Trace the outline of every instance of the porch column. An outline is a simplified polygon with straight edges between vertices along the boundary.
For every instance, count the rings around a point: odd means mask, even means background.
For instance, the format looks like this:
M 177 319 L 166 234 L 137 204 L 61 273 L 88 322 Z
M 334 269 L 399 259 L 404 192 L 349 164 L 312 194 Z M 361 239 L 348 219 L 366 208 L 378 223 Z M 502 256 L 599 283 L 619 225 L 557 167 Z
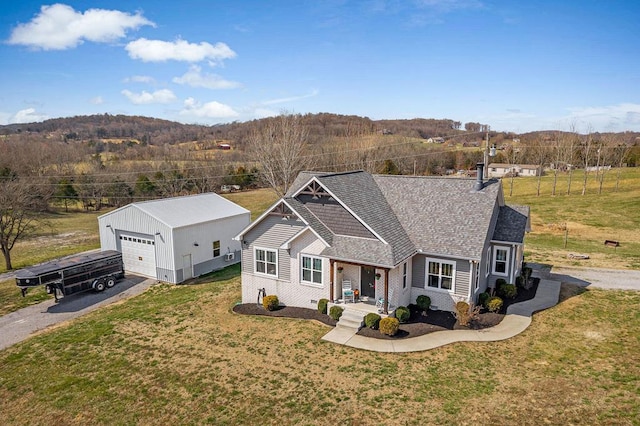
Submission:
M 388 269 L 384 269 L 384 303 L 383 310 L 384 314 L 388 314 L 389 298 L 389 271 Z
M 335 261 L 332 259 L 330 259 L 330 301 L 334 303 L 334 265 Z

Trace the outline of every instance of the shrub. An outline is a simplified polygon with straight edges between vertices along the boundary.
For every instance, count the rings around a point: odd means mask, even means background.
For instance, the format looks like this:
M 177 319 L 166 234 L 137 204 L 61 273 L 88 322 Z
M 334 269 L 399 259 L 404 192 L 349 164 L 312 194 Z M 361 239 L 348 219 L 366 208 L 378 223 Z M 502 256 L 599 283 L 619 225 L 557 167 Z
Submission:
M 503 284 L 498 290 L 498 294 L 504 298 L 508 298 L 510 299 L 516 297 L 517 293 L 517 287 L 513 284 Z
M 524 266 L 522 270 L 521 275 L 522 287 L 527 290 L 531 289 L 533 285 L 533 280 L 532 282 L 531 276 L 533 271 L 532 268 Z
M 381 319 L 380 315 L 379 315 L 375 313 L 368 313 L 364 318 L 365 326 L 372 329 L 377 329 L 379 325 L 379 323 Z
M 493 296 L 487 300 L 486 308 L 491 312 L 495 312 L 499 311 L 502 307 L 503 305 L 503 301 L 500 297 L 496 296 Z
M 273 311 L 277 309 L 279 305 L 279 301 L 277 296 L 275 295 L 267 295 L 263 297 L 263 302 L 262 300 L 263 306 L 264 308 L 269 311 Z
M 387 317 L 381 319 L 379 323 L 379 329 L 381 333 L 386 335 L 393 336 L 396 334 L 399 328 L 399 322 L 397 318 Z
M 339 306 L 332 306 L 329 311 L 329 315 L 333 320 L 338 321 L 342 315 L 344 310 L 345 309 Z
M 461 301 L 456 303 L 456 310 L 454 314 L 460 326 L 467 326 L 472 321 L 477 319 L 480 311 L 480 306 L 469 305 L 469 304 L 463 301 Z
M 498 291 L 503 285 L 507 284 L 507 282 L 506 280 L 502 278 L 498 278 L 496 281 L 495 286 Z
M 318 311 L 322 314 L 327 314 L 327 308 L 329 300 L 323 298 L 318 301 L 318 305 L 317 307 Z
M 429 296 L 423 295 L 419 295 L 416 300 L 417 305 L 422 311 L 427 312 L 429 309 L 431 304 L 431 300 Z
M 403 306 L 399 306 L 395 311 L 395 316 L 399 321 L 401 323 L 405 323 L 409 320 L 410 316 L 410 312 L 408 308 Z
M 478 304 L 485 307 L 486 309 L 486 303 L 490 297 L 490 294 L 486 292 L 485 292 L 478 294 Z

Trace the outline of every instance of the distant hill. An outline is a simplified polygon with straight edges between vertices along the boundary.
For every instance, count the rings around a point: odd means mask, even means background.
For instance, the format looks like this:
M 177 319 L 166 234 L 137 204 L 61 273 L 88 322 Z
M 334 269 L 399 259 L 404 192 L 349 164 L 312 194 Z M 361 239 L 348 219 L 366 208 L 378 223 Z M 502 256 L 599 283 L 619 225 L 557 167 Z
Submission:
M 154 145 L 174 144 L 195 141 L 230 140 L 242 145 L 245 138 L 265 119 L 228 123 L 209 126 L 186 124 L 161 119 L 139 116 L 99 114 L 95 115 L 50 119 L 39 123 L 0 125 L 0 135 L 13 135 L 23 133 L 33 133 L 57 136 L 66 141 L 76 140 L 83 141 L 105 139 L 135 139 L 145 144 Z M 450 119 L 406 119 L 372 120 L 367 117 L 326 113 L 302 114 L 302 120 L 308 130 L 311 143 L 321 143 L 329 138 L 342 137 L 348 138 L 374 134 L 400 136 L 424 139 L 435 137 L 454 137 L 457 142 L 467 142 L 480 141 L 484 138 L 486 127 L 479 123 L 463 123 Z M 526 143 L 535 139 L 552 140 L 563 132 L 548 130 L 518 135 L 514 133 L 490 131 L 491 140 L 495 143 L 516 138 Z M 616 138 L 629 145 L 639 144 L 640 140 L 640 133 L 634 132 L 616 133 Z

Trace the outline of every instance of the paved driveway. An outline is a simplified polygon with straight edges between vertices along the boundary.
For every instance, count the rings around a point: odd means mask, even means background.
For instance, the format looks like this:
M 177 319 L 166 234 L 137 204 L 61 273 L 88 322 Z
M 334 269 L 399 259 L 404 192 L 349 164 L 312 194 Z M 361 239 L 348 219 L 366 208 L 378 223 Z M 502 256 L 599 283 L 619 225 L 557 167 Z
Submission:
M 549 276 L 553 280 L 580 285 L 586 287 L 593 287 L 607 289 L 640 290 L 640 271 L 636 270 L 620 270 L 593 268 L 574 267 L 553 267 Z
M 156 282 L 156 280 L 128 274 L 125 279 L 118 282 L 115 286 L 100 293 L 89 291 L 69 296 L 61 299 L 57 303 L 52 299 L 22 309 L 4 316 L 0 317 L 0 351 L 27 338 L 34 333 L 56 324 L 82 316 L 103 306 L 140 294 Z

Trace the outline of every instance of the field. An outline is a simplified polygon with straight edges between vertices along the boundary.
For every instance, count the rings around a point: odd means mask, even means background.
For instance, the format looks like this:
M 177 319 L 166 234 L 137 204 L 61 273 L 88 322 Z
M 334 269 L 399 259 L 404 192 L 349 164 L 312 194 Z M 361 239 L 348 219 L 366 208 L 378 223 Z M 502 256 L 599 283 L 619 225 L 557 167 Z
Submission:
M 563 288 L 563 302 L 551 309 L 535 314 L 532 325 L 524 333 L 506 341 L 490 343 L 460 343 L 422 353 L 400 354 L 371 353 L 320 341 L 329 328 L 318 323 L 292 319 L 240 316 L 230 311 L 239 298 L 239 268 L 235 266 L 187 286 L 158 285 L 136 298 L 111 306 L 0 352 L 0 423 L 7 425 L 135 424 L 300 425 L 340 424 L 361 425 L 402 424 L 411 425 L 434 424 L 639 424 L 638 384 L 640 380 L 640 293 Z
M 541 196 L 536 195 L 537 178 L 514 178 L 513 195 L 509 197 L 510 187 L 510 179 L 504 179 L 503 184 L 507 204 L 525 204 L 531 207 L 532 232 L 527 235 L 525 257 L 529 261 L 559 265 L 584 266 L 623 269 L 640 269 L 640 168 L 629 168 L 622 170 L 619 188 L 615 191 L 616 170 L 608 171 L 605 177 L 602 193 L 598 195 L 598 186 L 594 173 L 589 174 L 586 194 L 581 196 L 583 175 L 581 170 L 573 173 L 571 195 L 567 195 L 567 174 L 559 174 L 556 196 L 550 196 L 553 176 L 549 175 L 543 176 L 541 183 Z M 573 260 L 566 258 L 569 253 L 589 254 L 590 260 Z M 620 246 L 615 249 L 604 245 L 605 240 L 619 241 Z

